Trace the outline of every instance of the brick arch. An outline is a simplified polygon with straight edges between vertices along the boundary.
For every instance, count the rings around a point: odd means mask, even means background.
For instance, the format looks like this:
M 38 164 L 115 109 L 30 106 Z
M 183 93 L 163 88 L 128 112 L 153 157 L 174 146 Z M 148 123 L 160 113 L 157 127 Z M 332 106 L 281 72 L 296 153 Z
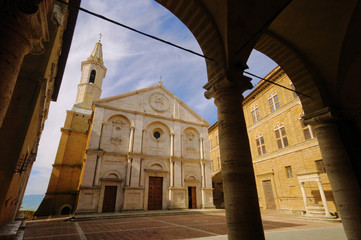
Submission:
M 304 94 L 312 97 L 312 99 L 299 95 L 305 112 L 308 114 L 318 110 L 325 107 L 326 97 L 322 93 L 320 89 L 317 85 L 317 77 L 307 64 L 298 53 L 283 41 L 279 38 L 270 32 L 267 32 L 262 35 L 257 43 L 254 48 L 259 51 L 263 53 L 279 64 L 291 80 L 296 88 L 296 90 Z
M 166 8 L 185 24 L 195 37 L 202 50 L 204 55 L 215 60 L 215 61 L 206 60 L 207 71 L 209 80 L 216 76 L 217 73 L 227 68 L 226 67 L 226 61 L 224 45 L 216 24 L 211 15 L 201 2 L 197 0 L 190 1 L 170 0 L 155 0 L 160 4 Z

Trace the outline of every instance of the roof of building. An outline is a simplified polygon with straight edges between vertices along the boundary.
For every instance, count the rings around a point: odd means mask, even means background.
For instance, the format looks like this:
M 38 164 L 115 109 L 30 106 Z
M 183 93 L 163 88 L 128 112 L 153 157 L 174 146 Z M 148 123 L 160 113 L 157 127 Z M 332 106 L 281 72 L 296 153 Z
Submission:
M 103 60 L 102 45 L 100 41 L 100 39 L 96 44 L 94 48 L 94 49 L 91 54 L 88 58 L 88 60 L 91 60 L 101 64 L 103 64 Z

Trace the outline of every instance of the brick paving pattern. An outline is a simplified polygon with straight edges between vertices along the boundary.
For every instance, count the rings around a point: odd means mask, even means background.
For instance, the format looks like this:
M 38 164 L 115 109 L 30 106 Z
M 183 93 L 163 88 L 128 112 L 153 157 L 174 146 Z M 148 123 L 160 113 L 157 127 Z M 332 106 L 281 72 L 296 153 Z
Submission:
M 191 215 L 158 216 L 138 217 L 109 219 L 91 220 L 72 222 L 61 220 L 50 220 L 32 221 L 28 222 L 23 239 L 40 239 L 44 240 L 48 239 L 57 240 L 73 239 L 86 240 L 106 240 L 110 239 L 131 240 L 140 240 L 181 239 L 207 237 L 214 237 L 227 234 L 225 215 L 224 213 L 212 213 L 207 214 Z M 314 222 L 298 219 L 294 216 L 283 215 L 279 214 L 269 215 L 262 215 L 264 228 L 266 232 L 275 231 L 290 231 L 295 230 L 324 228 L 341 226 L 341 223 Z

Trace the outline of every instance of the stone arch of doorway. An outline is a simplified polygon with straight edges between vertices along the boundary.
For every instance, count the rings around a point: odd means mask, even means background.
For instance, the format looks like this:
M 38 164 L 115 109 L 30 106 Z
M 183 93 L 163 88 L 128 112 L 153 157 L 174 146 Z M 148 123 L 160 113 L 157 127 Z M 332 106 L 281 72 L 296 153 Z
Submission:
M 254 48 L 274 60 L 286 73 L 296 88 L 296 90 L 311 97 L 310 98 L 299 95 L 304 110 L 306 114 L 314 112 L 325 107 L 326 106 L 325 101 L 327 98 L 320 90 L 317 84 L 317 79 L 318 77 L 307 63 L 297 51 L 284 41 L 274 34 L 270 32 L 266 32 L 259 39 Z
M 149 210 L 148 207 L 149 187 L 150 177 L 158 177 L 162 178 L 162 197 L 161 201 L 162 209 L 166 209 L 168 206 L 167 207 L 168 191 L 167 191 L 169 184 L 169 179 L 168 177 L 169 171 L 165 170 L 151 169 L 145 169 L 145 175 L 144 194 L 143 205 L 145 210 Z
M 66 204 L 62 205 L 59 209 L 58 215 L 68 215 L 72 213 L 72 209 L 73 210 L 71 205 L 69 204 Z
M 104 203 L 106 196 L 106 188 L 110 188 L 109 187 L 113 188 L 113 191 L 115 191 L 115 195 L 114 204 L 114 210 L 110 211 L 112 212 L 118 212 L 121 210 L 124 200 L 123 192 L 122 190 L 124 186 L 124 179 L 119 179 L 113 178 L 115 179 L 109 178 L 103 178 L 105 179 L 101 179 L 100 194 L 99 193 L 98 203 L 98 207 L 97 212 L 100 213 L 104 212 Z

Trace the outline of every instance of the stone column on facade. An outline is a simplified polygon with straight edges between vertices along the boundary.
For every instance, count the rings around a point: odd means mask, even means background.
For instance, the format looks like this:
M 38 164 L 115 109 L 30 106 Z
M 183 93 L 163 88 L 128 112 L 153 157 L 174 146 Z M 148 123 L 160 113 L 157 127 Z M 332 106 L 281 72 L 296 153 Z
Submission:
M 221 73 L 204 86 L 208 91 L 204 94 L 208 99 L 214 96 L 218 114 L 219 139 L 223 180 L 224 197 L 228 232 L 228 239 L 248 239 L 257 240 L 264 239 L 264 235 L 259 206 L 255 179 L 246 125 L 242 105 L 243 98 L 242 93 L 246 90 L 251 88 L 250 78 L 244 77 L 241 71 L 233 71 L 235 72 Z
M 130 156 L 128 156 L 127 161 L 127 165 L 126 172 L 127 170 L 126 175 L 126 186 L 129 187 L 130 185 L 130 180 L 131 164 L 131 160 Z
M 169 179 L 170 177 L 169 184 L 169 194 L 168 192 L 169 198 L 169 202 L 172 203 L 172 189 L 174 186 L 174 159 L 173 161 L 174 153 L 174 133 L 172 129 L 172 133 L 170 135 L 170 150 L 169 167 Z
M 133 152 L 134 136 L 134 132 L 135 128 L 133 127 L 131 127 L 130 131 L 129 146 L 128 152 L 131 153 Z
M 305 207 L 306 211 L 306 215 L 310 214 L 309 213 L 307 199 L 304 187 L 304 182 L 300 182 L 299 184 L 300 184 L 301 191 L 303 199 L 303 200 Z
M 204 188 L 205 186 L 205 182 L 204 179 L 205 181 L 204 174 L 204 164 L 202 160 L 200 161 L 201 173 L 201 187 Z
M 361 189 L 356 177 L 355 173 L 347 152 L 339 134 L 337 121 L 334 114 L 327 107 L 314 113 L 304 116 L 304 123 L 312 126 L 318 140 L 320 149 L 330 183 L 338 210 L 340 213 L 345 232 L 348 239 L 358 239 L 361 235 Z
M 0 127 L 1 127 L 11 100 L 20 69 L 25 55 L 31 51 L 31 47 L 32 29 L 29 23 L 30 18 L 37 13 L 38 7 L 34 4 L 34 11 L 29 13 L 24 11 L 24 9 L 20 9 L 15 5 L 16 1 L 5 2 L 1 1 L 3 5 L 0 9 L 0 64 L 0 72 L 1 76 L 0 87 Z
M 170 187 L 174 187 L 174 162 L 171 156 L 170 161 L 170 170 L 169 168 L 170 174 Z
M 174 155 L 174 133 L 171 133 L 170 138 L 170 156 L 173 157 Z
M 204 179 L 205 181 L 204 174 L 204 165 L 202 160 L 202 158 L 200 162 L 201 170 L 201 200 L 202 208 L 206 207 L 205 206 L 205 183 Z
M 95 173 L 95 177 L 93 181 L 93 186 L 99 186 L 99 182 L 101 169 L 102 163 L 103 154 L 99 155 L 98 153 L 96 163 Z
M 320 194 L 324 208 L 325 212 L 325 216 L 329 217 L 330 216 L 331 216 L 328 206 L 324 190 L 322 186 L 322 183 L 319 179 L 317 182 Z
M 201 137 L 200 140 L 200 159 L 203 160 L 204 159 L 203 146 L 203 137 Z

